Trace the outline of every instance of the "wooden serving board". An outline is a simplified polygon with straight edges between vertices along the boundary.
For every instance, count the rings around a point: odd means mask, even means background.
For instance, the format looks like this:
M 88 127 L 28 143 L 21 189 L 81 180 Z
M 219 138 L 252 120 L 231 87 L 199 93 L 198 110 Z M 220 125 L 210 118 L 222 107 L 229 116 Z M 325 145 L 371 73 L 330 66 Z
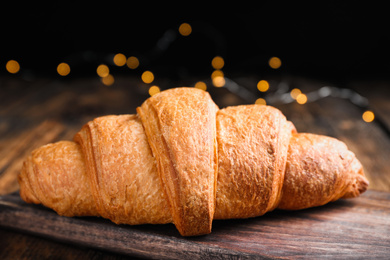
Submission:
M 298 211 L 283 211 L 277 210 L 256 218 L 240 220 L 224 220 L 214 221 L 212 233 L 204 236 L 185 238 L 180 236 L 173 224 L 161 225 L 142 225 L 138 226 L 116 225 L 105 219 L 92 217 L 76 218 L 61 217 L 51 210 L 39 205 L 30 205 L 22 201 L 17 193 L 0 197 L 0 226 L 21 231 L 72 244 L 116 252 L 121 254 L 160 259 L 200 259 L 215 258 L 219 259 L 240 258 L 341 258 L 349 257 L 356 258 L 390 258 L 390 193 L 369 190 L 359 198 L 347 200 L 342 200 L 320 207 Z

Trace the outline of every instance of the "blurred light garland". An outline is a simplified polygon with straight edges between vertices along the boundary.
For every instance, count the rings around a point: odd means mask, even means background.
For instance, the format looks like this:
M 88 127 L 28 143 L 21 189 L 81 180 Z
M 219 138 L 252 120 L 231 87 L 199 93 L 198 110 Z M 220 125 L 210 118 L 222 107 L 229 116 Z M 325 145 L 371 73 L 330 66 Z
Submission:
M 362 119 L 368 123 L 373 122 L 375 118 L 375 113 L 371 110 L 369 110 L 369 102 L 367 98 L 350 89 L 330 86 L 323 86 L 317 90 L 306 93 L 304 93 L 298 88 L 291 89 L 290 85 L 286 81 L 282 81 L 277 84 L 276 88 L 273 92 L 269 92 L 270 85 L 268 81 L 264 80 L 260 80 L 257 84 L 257 89 L 261 92 L 267 92 L 265 96 L 257 98 L 257 94 L 249 90 L 255 88 L 247 88 L 239 84 L 233 80 L 226 77 L 224 77 L 225 81 L 224 87 L 232 93 L 233 93 L 240 97 L 247 102 L 262 105 L 269 105 L 276 106 L 295 102 L 301 105 L 312 102 L 314 102 L 327 97 L 334 97 L 348 100 L 353 104 L 363 110 Z
M 301 89 L 295 88 L 291 89 L 288 83 L 284 81 L 278 83 L 275 90 L 270 91 L 270 83 L 263 79 L 258 82 L 256 86 L 248 88 L 242 86 L 233 80 L 227 77 L 222 70 L 225 65 L 225 59 L 221 56 L 215 56 L 211 61 L 211 65 L 214 70 L 211 74 L 211 84 L 215 87 L 224 87 L 230 92 L 248 102 L 263 105 L 274 105 L 287 104 L 295 102 L 302 105 L 328 97 L 335 97 L 349 100 L 353 104 L 365 110 L 361 118 L 366 122 L 373 122 L 375 118 L 375 114 L 372 110 L 368 110 L 368 99 L 350 89 L 327 86 L 324 86 L 317 90 L 306 93 L 302 93 Z M 91 51 L 87 51 L 71 56 L 73 60 L 88 62 L 95 61 L 105 61 L 96 68 L 96 72 L 103 84 L 107 86 L 113 85 L 115 81 L 114 77 L 110 72 L 109 65 L 114 65 L 120 67 L 127 65 L 129 69 L 134 70 L 140 67 L 141 63 L 139 57 L 133 56 L 126 57 L 123 53 L 112 53 L 100 55 Z M 162 55 L 178 37 L 178 34 L 184 37 L 190 36 L 193 32 L 192 26 L 188 23 L 183 22 L 176 30 L 170 28 L 157 41 L 154 47 L 149 53 L 149 57 L 143 56 L 146 60 L 146 64 Z M 71 72 L 71 62 L 60 62 L 56 69 L 58 74 L 63 77 L 68 76 Z M 14 60 L 9 60 L 5 67 L 8 72 L 12 74 L 17 74 L 23 71 L 18 61 Z M 148 84 L 155 82 L 155 74 L 149 70 L 144 70 L 140 78 L 143 83 Z M 273 56 L 268 61 L 268 66 L 273 69 L 278 69 L 282 66 L 282 62 L 279 57 Z M 197 81 L 191 86 L 207 91 L 207 86 L 206 81 Z M 151 96 L 161 92 L 160 88 L 156 85 L 148 86 L 148 92 Z M 262 97 L 260 97 L 251 89 L 256 89 L 262 93 Z M 221 43 L 215 41 L 217 37 L 213 35 L 217 50 Z M 210 28 L 208 28 L 208 35 L 210 36 Z M 30 70 L 27 74 L 31 76 Z

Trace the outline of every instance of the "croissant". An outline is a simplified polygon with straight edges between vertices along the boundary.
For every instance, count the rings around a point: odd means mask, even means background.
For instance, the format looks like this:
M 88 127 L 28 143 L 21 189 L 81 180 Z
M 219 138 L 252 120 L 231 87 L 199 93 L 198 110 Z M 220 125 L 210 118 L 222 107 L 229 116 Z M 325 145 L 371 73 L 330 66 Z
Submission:
M 18 177 L 21 197 L 25 202 L 40 204 L 53 209 L 61 216 L 100 216 L 119 224 L 153 224 L 174 223 L 181 235 L 190 236 L 210 233 L 213 219 L 249 218 L 259 216 L 275 209 L 296 210 L 323 205 L 341 198 L 357 197 L 367 189 L 368 183 L 361 164 L 343 142 L 333 138 L 319 135 L 297 132 L 293 124 L 276 108 L 263 105 L 243 105 L 219 109 L 206 91 L 193 88 L 177 88 L 164 91 L 149 98 L 138 108 L 136 115 L 114 115 L 99 117 L 88 123 L 76 134 L 73 141 L 63 141 L 43 146 L 35 150 L 25 161 Z

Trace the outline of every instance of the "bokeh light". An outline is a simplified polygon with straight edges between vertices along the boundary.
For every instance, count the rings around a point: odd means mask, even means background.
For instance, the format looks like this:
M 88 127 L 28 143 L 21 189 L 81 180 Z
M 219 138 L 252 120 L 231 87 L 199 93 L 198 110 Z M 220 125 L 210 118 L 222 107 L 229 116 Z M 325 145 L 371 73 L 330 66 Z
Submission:
M 272 57 L 268 60 L 270 61 L 268 62 L 270 67 L 274 69 L 277 69 L 281 67 L 282 63 L 280 58 L 276 57 Z
M 212 81 L 213 85 L 216 87 L 223 87 L 225 85 L 226 81 L 224 77 L 222 76 L 217 76 L 213 78 Z
M 141 76 L 142 81 L 147 84 L 152 83 L 154 80 L 154 74 L 150 71 L 145 71 Z
M 375 118 L 375 113 L 374 115 L 373 111 L 368 110 L 366 111 L 362 114 L 362 117 L 364 121 L 370 123 L 368 122 L 372 122 Z
M 217 70 L 219 70 L 223 68 L 225 63 L 224 64 L 224 59 L 222 58 L 223 57 L 217 56 L 213 58 L 211 63 L 213 68 Z
M 125 55 L 121 53 L 119 53 L 115 55 L 113 59 L 114 64 L 117 66 L 124 66 L 126 64 L 127 60 Z
M 214 70 L 211 75 L 211 79 L 213 79 L 217 77 L 224 77 L 224 73 L 220 70 Z
M 255 102 L 255 104 L 260 105 L 266 105 L 266 100 L 263 98 L 258 98 Z
M 97 74 L 101 77 L 104 78 L 102 77 L 106 77 L 108 76 L 110 71 L 109 70 L 108 66 L 104 64 L 102 64 L 98 66 L 96 72 L 97 70 Z
M 306 95 L 302 93 L 300 94 L 296 97 L 296 99 L 297 103 L 302 105 L 306 103 L 308 99 L 307 100 L 307 95 Z
M 220 70 L 214 70 L 211 75 L 212 82 L 215 87 L 222 87 L 224 86 L 226 82 L 224 77 L 224 73 Z
M 268 91 L 269 87 L 269 85 L 268 81 L 264 80 L 260 80 L 257 85 L 257 87 L 260 92 L 264 92 Z
M 66 63 L 60 63 L 57 67 L 57 71 L 59 75 L 63 76 L 67 76 L 70 72 L 70 66 Z
M 110 85 L 114 84 L 115 80 L 113 76 L 110 74 L 109 74 L 106 76 L 101 78 L 102 83 L 107 86 L 112 86 Z
M 190 24 L 186 23 L 182 23 L 179 27 L 179 33 L 183 36 L 189 36 L 192 32 L 192 28 Z
M 202 82 L 204 81 L 200 81 L 196 83 L 195 83 L 194 87 L 200 89 L 204 90 L 205 91 L 207 90 L 207 86 L 206 83 Z
M 14 74 L 18 72 L 19 72 L 20 68 L 20 66 L 18 62 L 14 60 L 9 60 L 6 64 L 6 70 L 10 73 Z
M 295 100 L 296 100 L 298 96 L 302 93 L 300 89 L 296 88 L 295 87 L 292 91 L 291 89 L 290 96 Z
M 131 69 L 135 69 L 139 66 L 140 62 L 139 64 L 139 60 L 138 58 L 134 56 L 130 56 L 127 60 L 127 66 Z
M 152 96 L 159 93 L 160 92 L 160 88 L 159 87 L 154 85 L 155 86 L 152 86 L 150 87 L 148 93 L 149 91 L 150 96 Z

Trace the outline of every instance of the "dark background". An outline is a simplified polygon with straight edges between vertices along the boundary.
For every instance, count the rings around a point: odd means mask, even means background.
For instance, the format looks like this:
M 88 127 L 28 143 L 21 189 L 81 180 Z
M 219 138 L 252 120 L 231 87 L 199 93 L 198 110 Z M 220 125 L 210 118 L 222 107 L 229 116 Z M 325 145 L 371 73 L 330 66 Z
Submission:
M 68 77 L 96 75 L 96 66 L 102 63 L 110 64 L 113 54 L 120 52 L 128 56 L 134 55 L 140 58 L 141 65 L 137 72 L 124 67 L 118 68 L 112 66 L 112 73 L 132 75 L 149 68 L 156 74 L 176 78 L 209 74 L 212 70 L 210 62 L 214 56 L 219 55 L 225 58 L 224 73 L 233 75 L 249 73 L 261 75 L 278 73 L 300 75 L 339 81 L 352 78 L 388 78 L 390 67 L 390 54 L 388 49 L 390 45 L 388 9 L 384 1 L 382 6 L 366 2 L 354 2 L 328 1 L 321 3 L 316 1 L 311 4 L 298 4 L 294 2 L 266 1 L 248 5 L 238 3 L 234 6 L 211 9 L 207 6 L 195 6 L 190 3 L 183 3 L 170 6 L 156 6 L 152 3 L 137 5 L 132 2 L 120 5 L 97 2 L 93 5 L 71 5 L 66 2 L 39 5 L 31 3 L 18 2 L 2 7 L 1 23 L 0 74 L 6 74 L 5 65 L 9 59 L 16 59 L 21 65 L 20 75 L 59 77 L 55 69 L 60 62 L 67 62 L 71 68 L 71 73 Z M 182 22 L 190 23 L 193 30 L 191 35 L 186 37 L 179 35 L 177 29 Z M 282 59 L 282 67 L 276 71 L 268 67 L 268 58 L 276 56 Z

